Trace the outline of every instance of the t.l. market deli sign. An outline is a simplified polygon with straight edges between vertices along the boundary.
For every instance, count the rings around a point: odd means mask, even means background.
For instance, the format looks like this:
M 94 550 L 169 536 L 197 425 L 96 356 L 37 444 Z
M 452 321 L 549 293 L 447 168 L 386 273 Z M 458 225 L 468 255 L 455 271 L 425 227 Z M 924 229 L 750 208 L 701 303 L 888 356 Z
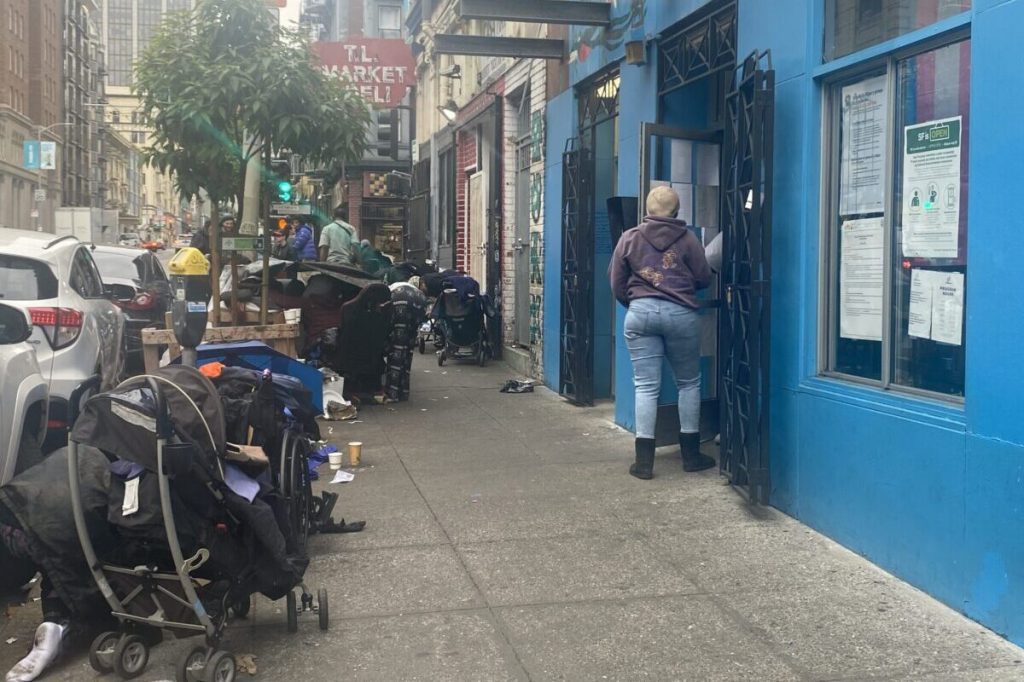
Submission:
M 324 72 L 344 79 L 352 84 L 366 100 L 379 107 L 392 107 L 399 104 L 409 88 L 415 81 L 415 63 L 410 46 L 400 39 L 350 39 L 340 42 L 318 42 L 313 44 L 313 50 L 319 61 Z

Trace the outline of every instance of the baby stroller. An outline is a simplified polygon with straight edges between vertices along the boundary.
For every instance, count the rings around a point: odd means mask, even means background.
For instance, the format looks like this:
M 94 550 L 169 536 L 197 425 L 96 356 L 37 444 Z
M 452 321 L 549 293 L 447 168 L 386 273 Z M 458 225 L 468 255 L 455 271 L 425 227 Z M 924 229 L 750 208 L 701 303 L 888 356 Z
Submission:
M 71 502 L 78 538 L 91 573 L 121 627 L 97 636 L 90 651 L 90 663 L 97 672 L 116 672 L 126 680 L 140 675 L 147 665 L 150 646 L 158 642 L 161 629 L 178 636 L 204 634 L 204 643 L 190 646 L 178 663 L 176 679 L 182 682 L 231 682 L 235 676 L 235 657 L 219 648 L 230 608 L 244 614 L 255 591 L 277 600 L 300 584 L 307 560 L 287 553 L 288 523 L 280 521 L 288 514 L 277 492 L 267 482 L 258 460 L 229 462 L 221 400 L 209 380 L 190 367 L 167 367 L 125 382 L 111 392 L 94 396 L 87 403 L 69 438 L 68 464 Z M 81 502 L 78 449 L 86 444 L 99 450 L 110 461 L 111 477 L 108 524 L 119 537 L 116 549 L 101 558 L 96 553 Z M 326 593 L 321 589 L 321 627 L 326 629 Z
M 439 328 L 443 345 L 438 354 L 438 365 L 442 367 L 447 359 L 474 359 L 481 367 L 485 366 L 490 353 L 486 324 L 485 305 L 481 297 L 474 294 L 461 295 L 457 289 L 445 289 L 435 307 L 434 322 Z

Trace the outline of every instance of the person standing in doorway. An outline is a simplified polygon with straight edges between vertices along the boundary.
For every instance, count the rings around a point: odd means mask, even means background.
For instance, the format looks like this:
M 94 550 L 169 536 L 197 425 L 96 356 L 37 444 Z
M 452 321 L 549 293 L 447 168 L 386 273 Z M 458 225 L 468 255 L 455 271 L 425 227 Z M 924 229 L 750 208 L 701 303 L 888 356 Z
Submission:
M 356 234 L 355 228 L 347 222 L 348 214 L 347 207 L 340 206 L 334 210 L 334 220 L 323 228 L 319 244 L 319 261 L 351 266 L 357 263 Z
M 685 471 L 700 471 L 714 466 L 716 460 L 700 452 L 699 420 L 700 412 L 700 346 L 701 326 L 696 292 L 709 286 L 712 274 L 699 239 L 683 220 L 678 219 L 679 197 L 670 187 L 656 187 L 646 198 L 646 218 L 641 225 L 625 232 L 615 248 L 610 267 L 611 288 L 616 299 L 628 308 L 624 326 L 626 342 L 634 369 L 635 399 L 635 462 L 629 469 L 630 474 L 643 480 L 652 479 L 655 453 L 655 430 L 663 361 L 668 359 L 677 386 L 682 466 Z

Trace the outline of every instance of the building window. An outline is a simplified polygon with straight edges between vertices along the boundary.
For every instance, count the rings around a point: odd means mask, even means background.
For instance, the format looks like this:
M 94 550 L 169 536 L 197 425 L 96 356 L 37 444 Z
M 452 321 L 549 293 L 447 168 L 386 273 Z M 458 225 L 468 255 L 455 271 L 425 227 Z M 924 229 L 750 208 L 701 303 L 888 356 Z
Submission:
M 381 5 L 378 9 L 378 29 L 382 38 L 401 38 L 402 19 L 400 6 L 395 6 Z
M 830 120 L 828 218 L 826 225 L 828 292 L 826 303 L 826 371 L 884 386 L 956 397 L 964 397 L 966 330 L 964 326 L 969 185 L 970 38 L 965 38 L 936 48 L 892 56 L 829 85 L 827 102 Z
M 825 37 L 824 61 L 829 61 L 878 44 L 964 12 L 972 7 L 972 0 L 826 0 Z

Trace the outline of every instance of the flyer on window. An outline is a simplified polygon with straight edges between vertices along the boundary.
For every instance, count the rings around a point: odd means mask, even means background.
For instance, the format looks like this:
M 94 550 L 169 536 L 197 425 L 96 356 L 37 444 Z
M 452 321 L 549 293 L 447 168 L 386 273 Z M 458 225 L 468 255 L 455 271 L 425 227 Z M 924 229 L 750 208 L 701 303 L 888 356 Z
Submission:
M 961 116 L 951 118 L 940 119 L 905 127 L 902 205 L 902 248 L 904 257 L 956 259 L 958 254 L 961 174 Z
M 884 253 L 884 231 L 882 217 L 845 221 L 842 226 L 840 274 L 840 335 L 844 338 L 875 341 L 882 341 Z
M 913 269 L 911 275 L 910 303 L 908 313 L 908 335 L 953 345 L 962 345 L 963 328 L 964 286 L 965 279 L 963 273 Z
M 842 143 L 840 165 L 840 214 L 844 216 L 877 213 L 884 211 L 885 143 L 887 97 L 887 80 L 885 74 L 842 87 Z

